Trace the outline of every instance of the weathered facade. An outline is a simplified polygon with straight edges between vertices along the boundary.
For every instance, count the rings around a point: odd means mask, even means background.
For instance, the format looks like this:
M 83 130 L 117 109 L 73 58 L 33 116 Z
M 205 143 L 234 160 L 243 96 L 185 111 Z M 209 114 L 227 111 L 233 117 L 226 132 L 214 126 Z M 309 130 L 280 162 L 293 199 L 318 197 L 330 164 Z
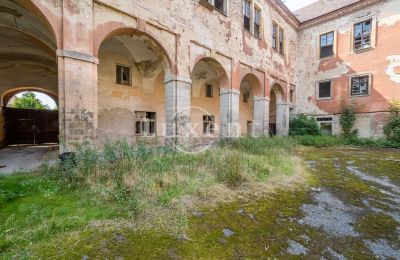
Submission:
M 62 151 L 70 149 L 70 143 L 87 141 L 102 145 L 107 139 L 126 139 L 132 142 L 142 139 L 162 143 L 186 144 L 190 142 L 199 143 L 210 138 L 248 135 L 288 134 L 289 114 L 301 112 L 317 115 L 336 117 L 341 100 L 350 101 L 346 77 L 356 73 L 373 73 L 373 88 L 369 96 L 356 98 L 358 103 L 366 105 L 361 111 L 359 128 L 366 129 L 364 135 L 376 135 L 387 113 L 388 101 L 391 97 L 400 97 L 399 63 L 400 47 L 396 42 L 400 35 L 399 0 L 383 1 L 355 1 L 365 4 L 359 9 L 343 8 L 310 20 L 299 21 L 280 0 L 208 0 L 138 0 L 134 1 L 112 0 L 0 0 L 0 83 L 1 107 L 6 106 L 9 98 L 20 91 L 31 90 L 43 92 L 55 98 L 59 108 L 59 126 Z M 374 17 L 375 25 L 374 47 L 361 53 L 350 52 L 351 25 L 364 16 Z M 318 35 L 327 30 L 334 30 L 337 49 L 333 58 L 321 60 L 317 58 Z M 334 94 L 330 100 L 316 100 L 316 82 L 334 78 Z M 4 141 L 4 132 L 0 130 L 0 142 Z M 0 117 L 0 129 L 5 119 Z
M 387 121 L 388 115 L 389 101 L 394 98 L 400 99 L 400 1 L 396 0 L 388 1 L 359 1 L 353 0 L 348 2 L 345 7 L 328 13 L 318 17 L 312 17 L 313 8 L 320 12 L 334 3 L 343 5 L 343 1 L 326 1 L 322 4 L 308 7 L 298 13 L 300 18 L 309 19 L 302 22 L 298 36 L 298 49 L 296 71 L 296 83 L 298 87 L 297 110 L 301 112 L 316 116 L 320 123 L 326 126 L 334 134 L 339 134 L 341 130 L 339 120 L 342 109 L 350 105 L 354 107 L 357 113 L 356 128 L 361 137 L 377 137 L 383 135 L 383 127 Z M 332 32 L 333 53 L 326 57 L 322 57 L 320 44 L 321 36 Z M 364 26 L 363 31 L 366 38 L 362 40 L 362 47 L 357 40 L 358 28 L 360 24 Z M 358 79 L 363 79 L 364 83 L 357 84 Z M 318 93 L 325 91 L 324 87 L 328 93 Z

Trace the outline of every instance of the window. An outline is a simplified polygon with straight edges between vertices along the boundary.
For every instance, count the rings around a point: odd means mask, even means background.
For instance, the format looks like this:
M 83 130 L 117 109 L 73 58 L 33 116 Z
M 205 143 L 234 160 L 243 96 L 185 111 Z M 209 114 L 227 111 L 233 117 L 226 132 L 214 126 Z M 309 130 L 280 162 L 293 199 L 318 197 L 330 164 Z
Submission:
M 135 131 L 136 135 L 145 136 L 151 136 L 156 134 L 156 113 L 154 112 L 135 112 L 135 117 L 136 115 L 135 122 Z
M 204 115 L 203 118 L 203 134 L 211 134 L 215 132 L 215 117 L 211 115 Z
M 352 77 L 351 80 L 351 96 L 355 96 L 366 95 L 369 93 L 369 77 L 368 75 L 366 76 L 362 76 Z
M 273 23 L 272 30 L 272 47 L 277 50 L 278 48 L 278 25 L 275 23 Z
M 217 9 L 219 12 L 223 13 L 225 12 L 224 1 L 225 0 L 214 0 L 214 5 L 216 10 Z
M 117 84 L 126 85 L 131 85 L 130 67 L 121 65 L 116 65 L 116 82 Z
M 331 81 L 327 81 L 325 82 L 319 82 L 318 85 L 318 99 L 324 99 L 331 98 Z
M 332 117 L 323 117 L 321 118 L 317 118 L 317 122 L 319 123 L 322 134 L 327 135 L 331 135 L 333 134 L 332 127 L 333 123 Z
M 284 54 L 284 31 L 280 26 L 279 28 L 279 52 L 280 54 Z
M 334 55 L 334 33 L 333 31 L 328 33 L 320 35 L 320 58 L 322 58 L 329 57 Z
M 250 31 L 250 25 L 251 15 L 251 11 L 250 6 L 251 8 L 251 3 L 247 0 L 245 0 L 244 3 L 244 8 L 243 12 L 244 16 L 244 28 L 249 31 Z
M 292 88 L 290 91 L 290 102 L 293 103 L 294 101 L 294 94 L 295 92 Z
M 250 97 L 250 93 L 248 93 L 244 92 L 243 95 L 243 103 L 249 103 Z
M 254 35 L 259 38 L 260 38 L 261 34 L 260 35 L 261 23 L 261 10 L 257 8 L 255 8 L 254 11 Z
M 213 86 L 209 84 L 206 84 L 205 87 L 205 96 L 209 98 L 213 98 Z
M 372 19 L 371 19 L 358 23 L 354 25 L 354 50 L 358 50 L 366 48 L 371 47 L 371 41 L 372 23 Z

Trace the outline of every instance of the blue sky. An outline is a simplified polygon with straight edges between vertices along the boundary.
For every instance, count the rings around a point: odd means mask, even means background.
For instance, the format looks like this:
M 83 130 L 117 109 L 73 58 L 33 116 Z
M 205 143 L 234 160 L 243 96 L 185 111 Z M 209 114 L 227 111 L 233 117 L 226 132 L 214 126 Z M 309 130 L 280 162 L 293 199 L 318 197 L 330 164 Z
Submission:
M 293 11 L 301 8 L 307 5 L 317 1 L 318 0 L 282 0 L 288 7 L 289 9 Z

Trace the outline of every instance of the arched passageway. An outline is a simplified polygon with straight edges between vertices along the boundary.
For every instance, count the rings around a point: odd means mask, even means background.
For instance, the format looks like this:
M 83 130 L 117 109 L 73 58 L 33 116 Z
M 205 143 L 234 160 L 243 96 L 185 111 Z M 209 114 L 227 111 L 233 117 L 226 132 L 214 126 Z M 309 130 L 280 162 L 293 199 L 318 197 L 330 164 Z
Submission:
M 270 117 L 269 122 L 269 132 L 271 136 L 277 135 L 282 136 L 287 135 L 288 129 L 288 107 L 285 101 L 285 97 L 283 89 L 279 84 L 273 84 L 270 93 L 270 98 L 269 113 Z
M 50 128 L 54 130 L 47 136 L 44 134 L 48 128 L 48 115 L 42 111 L 35 109 L 11 112 L 11 108 L 6 107 L 12 97 L 21 92 L 32 90 L 43 93 L 50 94 L 53 99 L 58 100 L 58 71 L 56 51 L 57 47 L 57 41 L 54 32 L 46 19 L 36 7 L 29 1 L 16 1 L 0 0 L 0 7 L 2 11 L 0 18 L 0 94 L 1 98 L 0 117 L 0 145 L 15 144 L 34 144 L 34 142 L 58 142 L 58 131 L 59 127 L 57 110 L 51 112 Z M 24 131 L 27 129 L 35 129 L 36 126 L 40 130 L 42 137 L 35 141 L 27 138 L 27 134 L 15 135 L 16 132 Z M 32 130 L 32 135 L 34 135 L 35 130 Z
M 239 114 L 240 127 L 242 136 L 247 135 L 251 136 L 255 135 L 255 124 L 260 124 L 257 120 L 255 121 L 256 114 L 255 107 L 255 99 L 260 96 L 262 96 L 262 89 L 261 85 L 259 81 L 255 75 L 249 73 L 243 77 L 240 87 Z
M 170 72 L 170 64 L 167 56 L 162 48 L 154 39 L 147 35 L 134 30 L 124 29 L 110 34 L 102 43 L 99 50 L 98 81 L 98 130 L 97 135 L 98 143 L 102 144 L 107 140 L 118 140 L 125 139 L 129 142 L 147 142 L 157 144 L 164 144 L 165 130 L 165 78 Z
M 220 133 L 221 114 L 220 113 L 221 106 L 220 93 L 221 88 L 228 88 L 228 77 L 223 67 L 217 60 L 210 58 L 203 58 L 196 63 L 191 74 L 192 85 L 191 92 L 191 102 L 190 121 L 191 129 L 190 142 L 195 145 L 197 144 L 208 143 L 210 139 L 214 139 L 218 137 Z

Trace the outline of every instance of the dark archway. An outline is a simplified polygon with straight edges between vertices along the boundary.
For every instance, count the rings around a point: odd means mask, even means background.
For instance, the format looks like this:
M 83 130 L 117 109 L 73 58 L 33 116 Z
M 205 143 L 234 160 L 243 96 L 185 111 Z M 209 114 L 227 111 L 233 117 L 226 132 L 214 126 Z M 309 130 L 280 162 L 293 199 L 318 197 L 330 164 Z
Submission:
M 18 139 L 15 135 L 15 131 L 24 131 L 38 125 L 48 117 L 43 111 L 28 110 L 11 112 L 5 106 L 11 97 L 20 92 L 26 90 L 37 90 L 43 93 L 49 94 L 53 99 L 58 100 L 58 71 L 56 51 L 57 47 L 57 40 L 54 31 L 49 22 L 36 6 L 30 1 L 16 1 L 0 0 L 1 13 L 0 20 L 0 63 L 1 67 L 0 72 L 0 94 L 1 98 L 0 117 L 0 144 L 33 144 L 43 142 L 53 141 L 58 142 L 58 112 L 52 111 L 56 118 L 50 125 L 57 125 L 51 128 L 55 130 L 50 139 L 46 138 L 39 140 L 33 140 L 23 137 L 27 134 L 20 134 Z M 44 134 L 43 128 L 47 128 L 47 126 L 40 126 Z

